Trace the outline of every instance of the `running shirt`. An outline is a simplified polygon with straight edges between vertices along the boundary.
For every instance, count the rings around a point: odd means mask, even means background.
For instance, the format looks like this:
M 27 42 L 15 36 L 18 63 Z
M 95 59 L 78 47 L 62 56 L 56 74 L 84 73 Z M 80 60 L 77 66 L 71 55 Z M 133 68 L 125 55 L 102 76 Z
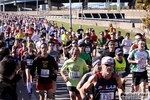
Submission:
M 133 50 L 129 55 L 128 59 L 135 60 L 141 59 L 140 63 L 136 64 L 134 64 L 136 63 L 132 64 L 132 69 L 131 67 L 132 72 L 142 72 L 146 71 L 146 61 L 149 57 L 149 53 L 145 50 L 142 50 L 142 51 L 135 49 L 137 50 Z
M 88 72 L 88 68 L 84 60 L 83 59 L 78 57 L 78 59 L 74 61 L 74 60 L 71 59 L 71 58 L 66 61 L 63 66 L 62 65 L 61 71 L 66 71 L 68 68 L 69 73 L 68 71 L 68 75 L 69 81 L 67 82 L 67 86 L 71 86 L 76 87 L 82 77 L 87 70 Z
M 127 38 L 123 39 L 122 43 L 123 49 L 123 54 L 129 54 L 129 51 L 132 44 L 132 39 L 125 39 Z
M 96 74 L 98 78 L 97 83 L 94 88 L 95 88 L 94 99 L 95 100 L 115 100 L 115 96 L 117 87 L 118 83 L 117 85 L 117 81 L 115 77 L 115 75 L 113 72 L 111 78 L 107 80 L 102 77 L 101 73 L 97 72 L 99 73 Z
M 41 57 L 37 57 L 33 62 L 33 66 L 31 67 L 31 71 L 30 71 L 32 76 L 34 76 L 34 74 L 37 67 L 37 73 L 39 76 L 38 83 L 43 84 L 51 84 L 52 82 L 53 67 L 55 70 L 58 70 L 58 66 L 54 58 L 48 55 L 46 58 Z
M 30 55 L 27 51 L 26 53 L 28 53 L 22 57 L 25 59 L 26 63 L 26 68 L 31 68 L 33 65 L 34 58 L 36 57 L 34 53 L 34 52 L 33 50 L 31 54 Z

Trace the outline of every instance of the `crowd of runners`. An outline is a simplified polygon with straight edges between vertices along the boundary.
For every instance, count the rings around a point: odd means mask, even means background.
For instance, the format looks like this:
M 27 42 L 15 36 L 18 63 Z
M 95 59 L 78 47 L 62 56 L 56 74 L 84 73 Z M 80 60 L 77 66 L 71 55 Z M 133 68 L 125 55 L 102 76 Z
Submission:
M 111 23 L 108 28 L 100 32 L 96 35 L 94 28 L 83 29 L 81 24 L 77 31 L 72 28 L 66 29 L 63 25 L 59 26 L 54 21 L 50 21 L 44 18 L 31 17 L 33 16 L 0 13 L 0 80 L 0 99 L 9 100 L 17 100 L 16 85 L 19 80 L 23 79 L 27 89 L 28 96 L 31 97 L 33 91 L 39 90 L 39 100 L 55 100 L 55 93 L 57 89 L 57 75 L 59 71 L 66 84 L 68 92 L 69 90 L 70 100 L 116 100 L 116 91 L 119 95 L 119 99 L 121 100 L 121 95 L 125 95 L 125 89 L 126 77 L 132 72 L 131 92 L 138 92 L 142 93 L 141 99 L 145 99 L 146 87 L 148 82 L 148 78 L 147 67 L 150 63 L 149 55 L 149 51 L 146 42 L 145 33 L 136 33 L 134 41 L 130 37 L 130 33 L 128 33 L 124 36 L 121 35 L 121 31 L 117 31 Z M 60 71 L 58 66 L 61 57 L 65 60 Z M 36 80 L 36 90 L 32 90 L 33 84 L 33 80 Z M 44 91 L 47 91 L 47 97 L 44 96 Z

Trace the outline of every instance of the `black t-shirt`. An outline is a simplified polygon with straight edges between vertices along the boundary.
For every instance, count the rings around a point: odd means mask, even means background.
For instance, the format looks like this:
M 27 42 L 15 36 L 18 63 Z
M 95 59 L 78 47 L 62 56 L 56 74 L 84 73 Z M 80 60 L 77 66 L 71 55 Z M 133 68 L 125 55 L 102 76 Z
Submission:
M 52 83 L 52 79 L 53 69 L 56 70 L 58 70 L 58 66 L 56 61 L 55 60 L 52 56 L 48 55 L 46 58 L 40 57 L 36 58 L 33 63 L 33 67 L 31 67 L 31 75 L 34 76 L 34 72 L 35 72 L 37 66 L 37 73 L 39 76 L 38 83 L 43 84 L 48 84 Z
M 79 29 L 77 30 L 78 34 L 80 34 L 78 38 L 78 39 L 82 39 L 82 32 L 84 32 L 84 30 L 83 29 Z
M 102 58 L 106 56 L 115 57 L 115 52 L 110 52 L 109 49 L 104 50 L 101 54 L 100 57 L 101 58 Z

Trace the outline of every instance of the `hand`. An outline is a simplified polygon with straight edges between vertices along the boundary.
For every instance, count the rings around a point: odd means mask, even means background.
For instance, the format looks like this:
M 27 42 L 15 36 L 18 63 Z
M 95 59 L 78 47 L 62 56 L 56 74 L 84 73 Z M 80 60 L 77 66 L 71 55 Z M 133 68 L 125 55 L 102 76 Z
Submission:
M 20 69 L 16 71 L 16 74 L 22 75 L 23 71 L 21 69 L 20 67 Z
M 141 59 L 140 58 L 136 60 L 137 65 L 139 62 L 140 64 Z
M 54 73 L 57 74 L 59 72 L 56 70 L 54 70 Z
M 122 75 L 119 75 L 120 78 L 122 78 Z
M 68 77 L 65 77 L 63 78 L 65 82 L 68 82 Z

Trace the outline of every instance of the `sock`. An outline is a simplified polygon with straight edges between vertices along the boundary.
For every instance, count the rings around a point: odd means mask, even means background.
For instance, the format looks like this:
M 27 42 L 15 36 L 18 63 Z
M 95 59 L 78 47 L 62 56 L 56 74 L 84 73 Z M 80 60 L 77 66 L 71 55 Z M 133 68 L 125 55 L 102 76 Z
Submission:
M 27 87 L 28 93 L 31 93 L 31 83 L 29 82 L 25 83 L 27 84 Z

